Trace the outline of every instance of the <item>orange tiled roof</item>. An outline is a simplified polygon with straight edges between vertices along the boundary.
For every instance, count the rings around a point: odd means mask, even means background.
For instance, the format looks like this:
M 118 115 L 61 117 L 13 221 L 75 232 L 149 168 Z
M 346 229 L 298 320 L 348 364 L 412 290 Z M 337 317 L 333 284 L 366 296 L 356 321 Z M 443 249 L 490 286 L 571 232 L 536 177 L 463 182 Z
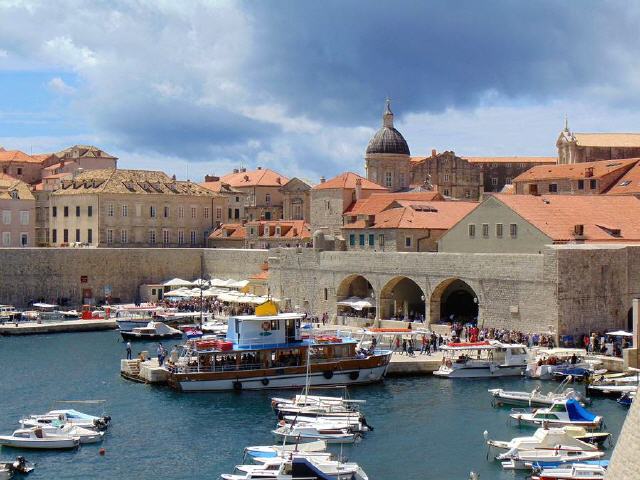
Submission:
M 18 192 L 18 199 L 23 200 L 33 200 L 34 197 L 30 190 L 30 186 L 24 182 L 4 173 L 0 173 L 0 199 L 12 199 L 11 192 L 15 190 Z
M 270 220 L 268 221 L 258 221 L 248 222 L 246 226 L 257 226 L 259 229 L 259 237 L 266 237 L 285 238 L 302 240 L 311 238 L 310 226 L 303 220 Z M 276 237 L 275 232 L 276 227 L 280 227 L 280 235 Z
M 244 226 L 241 224 L 223 224 L 209 235 L 208 239 L 221 239 L 242 240 L 246 238 L 246 232 Z
M 32 154 L 31 157 L 32 157 L 41 163 L 49 158 L 53 155 L 55 154 L 51 153 L 43 153 L 41 154 Z
M 477 202 L 448 202 L 438 201 L 434 202 L 412 201 L 401 201 L 399 206 L 383 211 L 376 215 L 373 224 L 368 228 L 381 229 L 429 229 L 448 230 L 479 205 Z M 363 220 L 344 225 L 344 229 L 352 229 L 367 228 Z
M 624 147 L 631 148 L 636 147 L 640 148 L 640 133 L 572 133 L 577 142 L 577 145 L 587 147 Z
M 620 178 L 606 193 L 610 195 L 619 195 L 630 194 L 635 195 L 640 194 L 640 162 L 637 163 Z
M 565 242 L 575 240 L 574 231 L 575 225 L 584 225 L 583 241 L 590 242 L 627 241 L 636 242 L 640 241 L 640 222 L 636 219 L 640 218 L 640 200 L 633 196 L 581 195 L 544 195 L 538 196 L 524 195 L 493 194 L 492 196 L 499 200 L 541 231 L 555 242 Z M 611 229 L 620 229 L 619 237 L 611 233 Z
M 409 192 L 387 193 L 376 193 L 364 199 L 359 200 L 351 204 L 345 212 L 345 216 L 368 215 L 374 215 L 388 208 L 394 201 L 399 200 L 432 201 L 444 200 L 444 198 L 440 193 L 432 191 L 426 191 L 424 192 Z
M 41 163 L 41 161 L 21 151 L 17 150 L 4 150 L 0 152 L 0 162 L 13 162 L 36 163 Z
M 215 181 L 203 182 L 199 184 L 201 186 L 216 193 L 243 193 L 233 189 L 228 183 L 220 181 Z
M 275 171 L 268 169 L 257 169 L 255 170 L 228 174 L 222 177 L 221 176 L 221 181 L 230 185 L 235 188 L 258 186 L 268 186 L 281 187 L 287 183 L 289 179 Z
M 259 273 L 256 274 L 249 277 L 249 280 L 268 280 L 269 276 L 269 272 L 268 270 L 264 270 Z
M 334 189 L 355 189 L 356 185 L 356 180 L 360 179 L 362 183 L 362 190 L 374 190 L 387 191 L 388 189 L 352 172 L 345 172 L 337 176 L 313 187 L 313 190 Z
M 557 164 L 557 157 L 531 156 L 511 156 L 489 157 L 479 157 L 465 156 L 461 157 L 471 163 L 520 163 L 543 164 Z
M 570 179 L 575 180 L 579 179 L 592 178 L 596 179 L 617 171 L 621 174 L 638 162 L 639 159 L 634 159 L 604 160 L 600 161 L 548 166 L 535 166 L 524 172 L 516 177 L 513 182 L 535 181 L 561 179 Z M 592 169 L 592 175 L 587 176 L 587 169 Z

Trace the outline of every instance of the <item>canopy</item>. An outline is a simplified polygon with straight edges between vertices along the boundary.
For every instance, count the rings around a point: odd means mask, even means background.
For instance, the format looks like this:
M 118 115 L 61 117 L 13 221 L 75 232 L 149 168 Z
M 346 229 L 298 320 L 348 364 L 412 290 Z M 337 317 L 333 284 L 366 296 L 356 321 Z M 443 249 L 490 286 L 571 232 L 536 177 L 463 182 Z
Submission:
M 615 331 L 606 333 L 606 335 L 613 336 L 621 336 L 632 337 L 633 335 L 634 334 L 621 330 L 617 331 Z
M 575 421 L 593 421 L 597 416 L 586 410 L 577 400 L 573 399 L 569 399 L 566 403 L 567 412 L 568 412 L 570 420 Z
M 185 289 L 176 289 L 178 290 L 173 290 L 169 292 L 166 292 L 164 296 L 167 297 L 179 297 L 183 298 L 192 297 L 193 295 L 189 290 Z
M 235 288 L 239 289 L 243 288 L 248 285 L 249 281 L 247 280 L 241 280 L 239 281 L 229 281 L 229 282 L 226 286 L 230 288 Z
M 192 282 L 180 279 L 181 278 L 174 278 L 162 284 L 165 286 L 191 286 Z
M 38 308 L 50 309 L 55 308 L 58 306 L 54 304 L 40 303 L 35 303 L 34 302 L 33 307 Z
M 342 306 L 347 306 L 359 311 L 363 310 L 365 308 L 375 308 L 375 300 L 369 297 L 365 298 L 361 298 L 356 296 L 353 296 L 341 301 L 337 302 L 337 305 Z

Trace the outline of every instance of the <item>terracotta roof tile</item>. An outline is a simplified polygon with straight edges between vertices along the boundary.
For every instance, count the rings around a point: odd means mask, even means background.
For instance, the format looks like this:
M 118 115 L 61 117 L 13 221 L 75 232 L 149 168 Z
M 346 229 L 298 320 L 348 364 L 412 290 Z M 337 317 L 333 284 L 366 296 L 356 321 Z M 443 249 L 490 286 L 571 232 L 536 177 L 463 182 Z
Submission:
M 640 148 L 640 133 L 573 133 L 578 145 L 586 147 L 636 147 Z
M 237 190 L 232 187 L 227 183 L 222 181 L 212 181 L 208 182 L 203 182 L 198 185 L 211 191 L 217 193 L 244 193 Z
M 257 169 L 255 170 L 228 174 L 222 177 L 221 180 L 235 188 L 259 186 L 267 186 L 282 187 L 288 182 L 288 178 L 270 169 Z
M 409 192 L 387 193 L 375 193 L 368 197 L 357 201 L 351 204 L 343 215 L 349 216 L 364 215 L 374 215 L 384 210 L 396 200 L 438 201 L 444 199 L 440 193 L 431 191 L 425 192 Z
M 41 163 L 41 161 L 21 151 L 17 150 L 4 150 L 0 152 L 0 162 L 13 162 L 36 163 Z
M 584 241 L 589 242 L 628 241 L 636 242 L 640 240 L 640 222 L 636 219 L 640 218 L 640 200 L 632 196 L 582 195 L 517 195 L 493 194 L 492 196 L 506 205 L 553 240 L 557 242 L 565 242 L 575 240 L 574 229 L 575 225 L 584 225 Z M 607 229 L 620 229 L 619 237 L 609 232 Z
M 211 233 L 208 238 L 211 239 L 221 239 L 242 240 L 246 238 L 246 232 L 244 226 L 241 224 L 223 224 Z
M 609 195 L 622 195 L 629 194 L 636 195 L 640 194 L 640 162 L 637 163 L 620 178 L 606 193 Z
M 535 166 L 517 176 L 513 181 L 515 183 L 529 181 L 553 180 L 558 179 L 570 179 L 575 180 L 579 179 L 592 178 L 596 179 L 617 171 L 622 175 L 627 170 L 637 163 L 639 159 L 630 159 L 608 160 L 571 164 L 567 164 L 543 166 Z M 589 170 L 592 174 L 587 173 Z
M 0 173 L 0 199 L 12 199 L 11 192 L 15 190 L 18 192 L 18 196 L 20 200 L 33 200 L 34 198 L 29 185 L 24 182 L 6 174 Z
M 352 172 L 345 172 L 333 178 L 314 186 L 312 190 L 335 189 L 355 189 L 356 185 L 356 180 L 360 179 L 362 183 L 362 190 L 374 190 L 387 191 L 388 189 Z
M 259 229 L 259 237 L 265 237 L 286 238 L 300 240 L 307 240 L 311 238 L 310 226 L 303 220 L 272 220 L 268 221 L 261 221 L 247 222 L 246 226 L 257 226 Z M 275 228 L 279 226 L 281 230 L 280 236 L 275 236 Z M 264 234 L 267 230 L 268 235 Z
M 489 157 L 485 157 L 465 156 L 461 157 L 471 163 L 520 163 L 543 164 L 557 164 L 557 157 L 531 156 L 511 156 Z

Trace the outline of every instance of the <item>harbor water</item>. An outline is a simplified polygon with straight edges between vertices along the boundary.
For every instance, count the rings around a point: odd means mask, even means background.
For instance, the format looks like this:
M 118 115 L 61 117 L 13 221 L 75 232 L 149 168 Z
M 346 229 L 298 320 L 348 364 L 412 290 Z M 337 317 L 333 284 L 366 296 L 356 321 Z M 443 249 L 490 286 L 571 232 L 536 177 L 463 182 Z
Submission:
M 44 412 L 58 406 L 57 400 L 106 399 L 106 412 L 112 416 L 112 425 L 102 446 L 106 449 L 105 456 L 98 455 L 100 445 L 86 445 L 74 452 L 39 452 L 1 448 L 0 459 L 10 459 L 21 454 L 38 464 L 30 479 L 216 479 L 242 461 L 242 451 L 245 446 L 274 443 L 270 431 L 276 425 L 269 398 L 274 394 L 289 395 L 293 392 L 240 392 L 182 394 L 164 387 L 136 384 L 121 378 L 119 372 L 120 359 L 124 357 L 125 347 L 117 331 L 0 338 L 0 362 L 2 374 L 0 385 L 0 433 L 9 434 L 17 427 L 20 416 Z M 467 480 L 471 470 L 478 472 L 481 479 L 521 479 L 527 475 L 503 472 L 497 462 L 488 461 L 483 431 L 488 430 L 492 438 L 503 440 L 532 434 L 535 429 L 508 425 L 508 408 L 496 409 L 491 407 L 487 388 L 532 389 L 540 383 L 517 378 L 486 380 L 454 380 L 431 377 L 391 378 L 380 384 L 351 388 L 350 396 L 368 401 L 364 407 L 368 422 L 376 428 L 361 443 L 342 447 L 342 455 L 361 465 L 372 480 Z M 590 409 L 605 418 L 606 428 L 617 438 L 627 411 L 611 399 L 595 399 Z M 143 349 L 155 354 L 155 344 L 137 344 L 133 345 L 134 354 Z M 95 407 L 75 406 L 88 413 L 104 413 Z M 553 382 L 543 382 L 542 387 L 546 392 L 558 386 Z M 331 449 L 340 453 L 340 446 Z

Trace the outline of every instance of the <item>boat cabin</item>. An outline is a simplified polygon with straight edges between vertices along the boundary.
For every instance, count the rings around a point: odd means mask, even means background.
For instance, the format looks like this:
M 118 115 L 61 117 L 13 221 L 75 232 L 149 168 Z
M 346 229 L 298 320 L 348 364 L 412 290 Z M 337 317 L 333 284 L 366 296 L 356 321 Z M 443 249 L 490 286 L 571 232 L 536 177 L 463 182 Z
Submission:
M 492 341 L 481 341 L 483 342 L 463 343 L 451 343 L 445 346 L 441 347 L 446 358 L 457 364 L 464 364 L 470 361 L 477 360 L 489 361 L 496 364 L 503 365 L 522 364 L 527 362 L 528 358 L 528 352 L 526 346 L 517 344 L 504 344 L 500 342 Z
M 233 343 L 236 349 L 252 349 L 270 347 L 285 347 L 289 344 L 294 344 L 302 340 L 300 331 L 303 315 L 295 313 L 283 313 L 278 315 L 264 316 L 249 315 L 232 317 L 228 319 L 227 341 Z

